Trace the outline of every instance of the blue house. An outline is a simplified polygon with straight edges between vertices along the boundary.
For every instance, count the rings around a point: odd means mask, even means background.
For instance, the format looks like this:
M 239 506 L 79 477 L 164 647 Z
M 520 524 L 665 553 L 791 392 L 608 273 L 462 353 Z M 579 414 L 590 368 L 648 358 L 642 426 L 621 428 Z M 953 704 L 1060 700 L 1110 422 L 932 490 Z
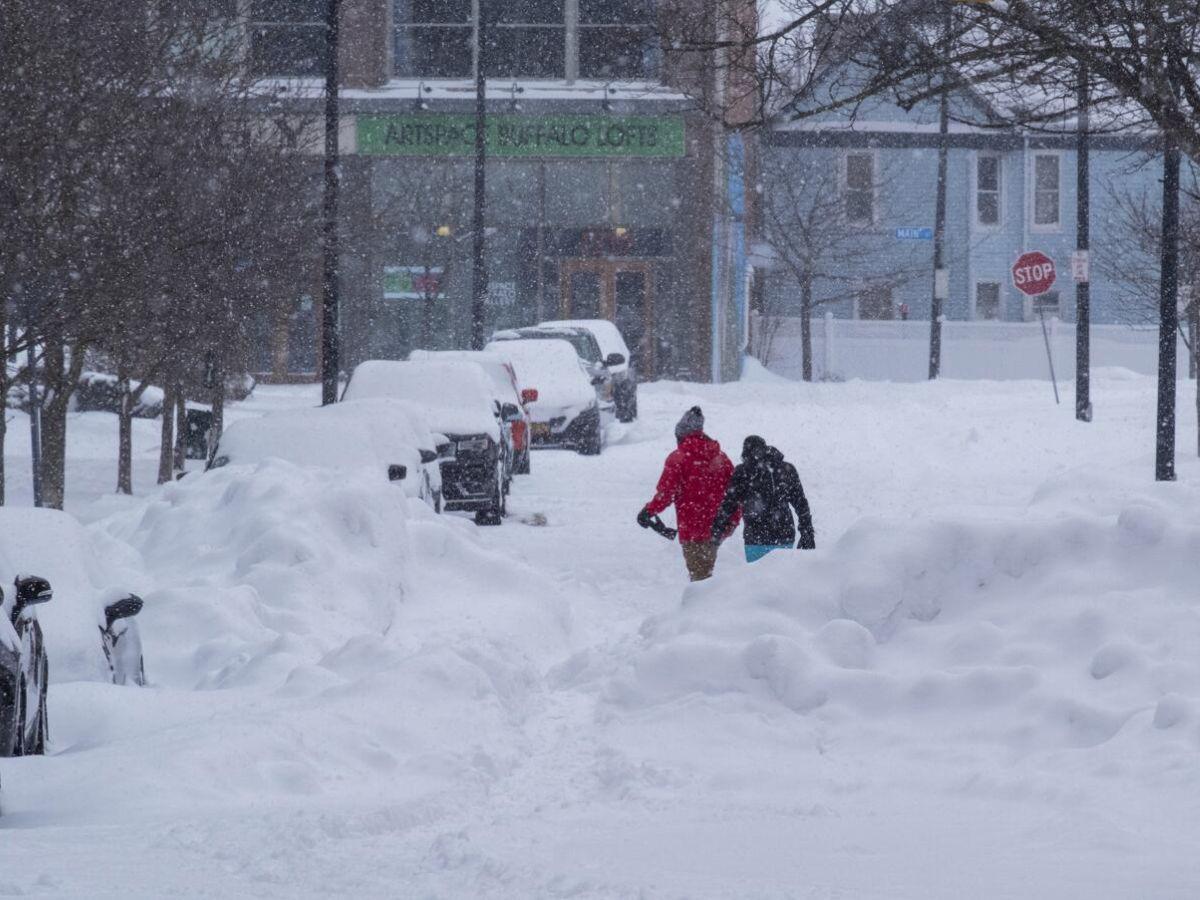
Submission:
M 938 105 L 935 99 L 908 110 L 879 97 L 853 110 L 779 122 L 762 136 L 760 188 L 763 196 L 765 245 L 760 248 L 757 293 L 760 312 L 778 315 L 799 314 L 805 266 L 812 274 L 813 314 L 866 319 L 929 318 L 934 287 L 932 238 L 937 177 Z M 1024 321 L 1043 313 L 1071 322 L 1075 317 L 1075 293 L 1070 264 L 1076 245 L 1076 135 L 1070 123 L 1059 133 L 1004 128 L 982 99 L 965 89 L 951 93 L 945 258 L 950 284 L 944 312 L 948 319 Z M 1158 299 L 1112 273 L 1118 257 L 1152 281 L 1155 259 L 1131 241 L 1124 200 L 1143 197 L 1156 206 L 1161 202 L 1161 164 L 1151 134 L 1093 134 L 1090 153 L 1092 321 L 1099 323 L 1144 321 Z M 1057 262 L 1058 281 L 1050 292 L 1033 301 L 1015 290 L 1010 268 L 1022 251 L 1041 250 Z

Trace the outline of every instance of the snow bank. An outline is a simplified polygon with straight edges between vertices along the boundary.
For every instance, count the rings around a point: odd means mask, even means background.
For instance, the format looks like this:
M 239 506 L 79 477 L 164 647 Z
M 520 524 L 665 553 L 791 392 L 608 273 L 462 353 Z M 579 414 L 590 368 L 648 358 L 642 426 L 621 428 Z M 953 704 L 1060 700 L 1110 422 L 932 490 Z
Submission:
M 403 492 L 382 486 L 375 474 L 299 467 L 280 460 L 269 460 L 257 466 L 228 466 L 166 485 L 139 510 L 112 518 L 102 525 L 108 534 L 135 548 L 157 583 L 140 618 L 150 679 L 178 686 L 219 687 L 253 683 L 279 683 L 296 666 L 312 661 L 355 634 L 387 634 L 405 595 L 409 562 L 407 505 Z
M 612 706 L 629 710 L 686 705 L 695 697 L 726 698 L 760 712 L 795 713 L 853 732 L 881 731 L 917 745 L 990 745 L 1018 754 L 1098 747 L 1118 740 L 1156 743 L 1155 754 L 1141 757 L 1146 774 L 1170 761 L 1196 760 L 1200 705 L 1200 518 L 1177 489 L 1170 504 L 1149 491 L 1114 512 L 1067 512 L 1047 500 L 1018 515 L 926 520 L 864 519 L 826 551 L 776 553 L 752 566 L 739 565 L 706 583 L 687 588 L 681 609 L 645 621 L 641 648 L 630 664 L 607 680 L 605 695 Z

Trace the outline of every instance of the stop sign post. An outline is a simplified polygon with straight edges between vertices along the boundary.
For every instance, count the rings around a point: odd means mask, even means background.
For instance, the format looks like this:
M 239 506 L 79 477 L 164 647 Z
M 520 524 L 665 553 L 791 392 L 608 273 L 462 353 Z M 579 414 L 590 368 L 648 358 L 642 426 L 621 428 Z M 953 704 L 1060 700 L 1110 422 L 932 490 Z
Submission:
M 1045 294 L 1054 285 L 1057 275 L 1055 263 L 1052 258 L 1039 251 L 1024 252 L 1013 265 L 1012 270 L 1013 284 L 1025 296 L 1035 297 Z M 1056 403 L 1060 403 L 1050 343 L 1046 327 L 1043 308 L 1039 305 L 1038 310 L 1041 322 Z

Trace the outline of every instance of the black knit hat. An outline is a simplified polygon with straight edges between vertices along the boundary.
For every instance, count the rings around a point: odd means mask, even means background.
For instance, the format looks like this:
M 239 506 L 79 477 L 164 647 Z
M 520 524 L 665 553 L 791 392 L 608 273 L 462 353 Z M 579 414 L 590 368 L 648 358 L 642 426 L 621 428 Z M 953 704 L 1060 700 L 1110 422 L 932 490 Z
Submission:
M 699 406 L 693 406 L 682 416 L 675 428 L 675 435 L 677 442 L 694 433 L 702 432 L 704 427 L 704 416 Z
M 742 451 L 742 461 L 748 461 L 753 458 L 760 457 L 764 454 L 768 446 L 766 442 L 762 437 L 755 435 L 750 435 L 745 438 Z

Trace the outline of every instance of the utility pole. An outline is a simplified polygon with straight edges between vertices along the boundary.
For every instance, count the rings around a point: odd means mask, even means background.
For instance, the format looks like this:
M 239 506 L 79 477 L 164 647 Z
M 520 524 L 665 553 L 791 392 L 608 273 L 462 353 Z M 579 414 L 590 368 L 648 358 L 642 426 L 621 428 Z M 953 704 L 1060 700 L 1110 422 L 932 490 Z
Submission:
M 934 274 L 932 295 L 929 364 L 929 380 L 937 379 L 940 374 L 943 303 L 948 297 L 948 272 L 945 266 L 946 199 L 948 170 L 949 91 L 950 71 L 948 59 L 951 51 L 953 22 L 952 4 L 944 3 L 944 31 L 945 35 L 943 47 L 944 62 L 939 100 L 939 125 L 933 259 Z
M 1089 72 L 1085 62 L 1079 65 L 1077 101 L 1078 111 L 1076 152 L 1077 172 L 1077 209 L 1076 318 L 1076 419 L 1082 422 L 1092 422 L 1092 406 L 1090 400 L 1090 170 Z
M 487 37 L 485 32 L 487 1 L 481 0 L 477 7 L 475 62 L 475 85 L 476 91 L 474 159 L 473 234 L 471 319 L 471 346 L 473 350 L 482 350 L 486 342 L 486 304 L 488 292 L 488 276 L 486 264 L 486 129 L 487 125 L 486 104 L 486 77 Z
M 338 80 L 339 0 L 326 0 L 325 101 L 323 226 L 323 280 L 321 356 L 322 405 L 337 403 L 340 362 L 339 321 L 339 250 L 338 199 L 340 176 L 339 153 L 339 89 Z

